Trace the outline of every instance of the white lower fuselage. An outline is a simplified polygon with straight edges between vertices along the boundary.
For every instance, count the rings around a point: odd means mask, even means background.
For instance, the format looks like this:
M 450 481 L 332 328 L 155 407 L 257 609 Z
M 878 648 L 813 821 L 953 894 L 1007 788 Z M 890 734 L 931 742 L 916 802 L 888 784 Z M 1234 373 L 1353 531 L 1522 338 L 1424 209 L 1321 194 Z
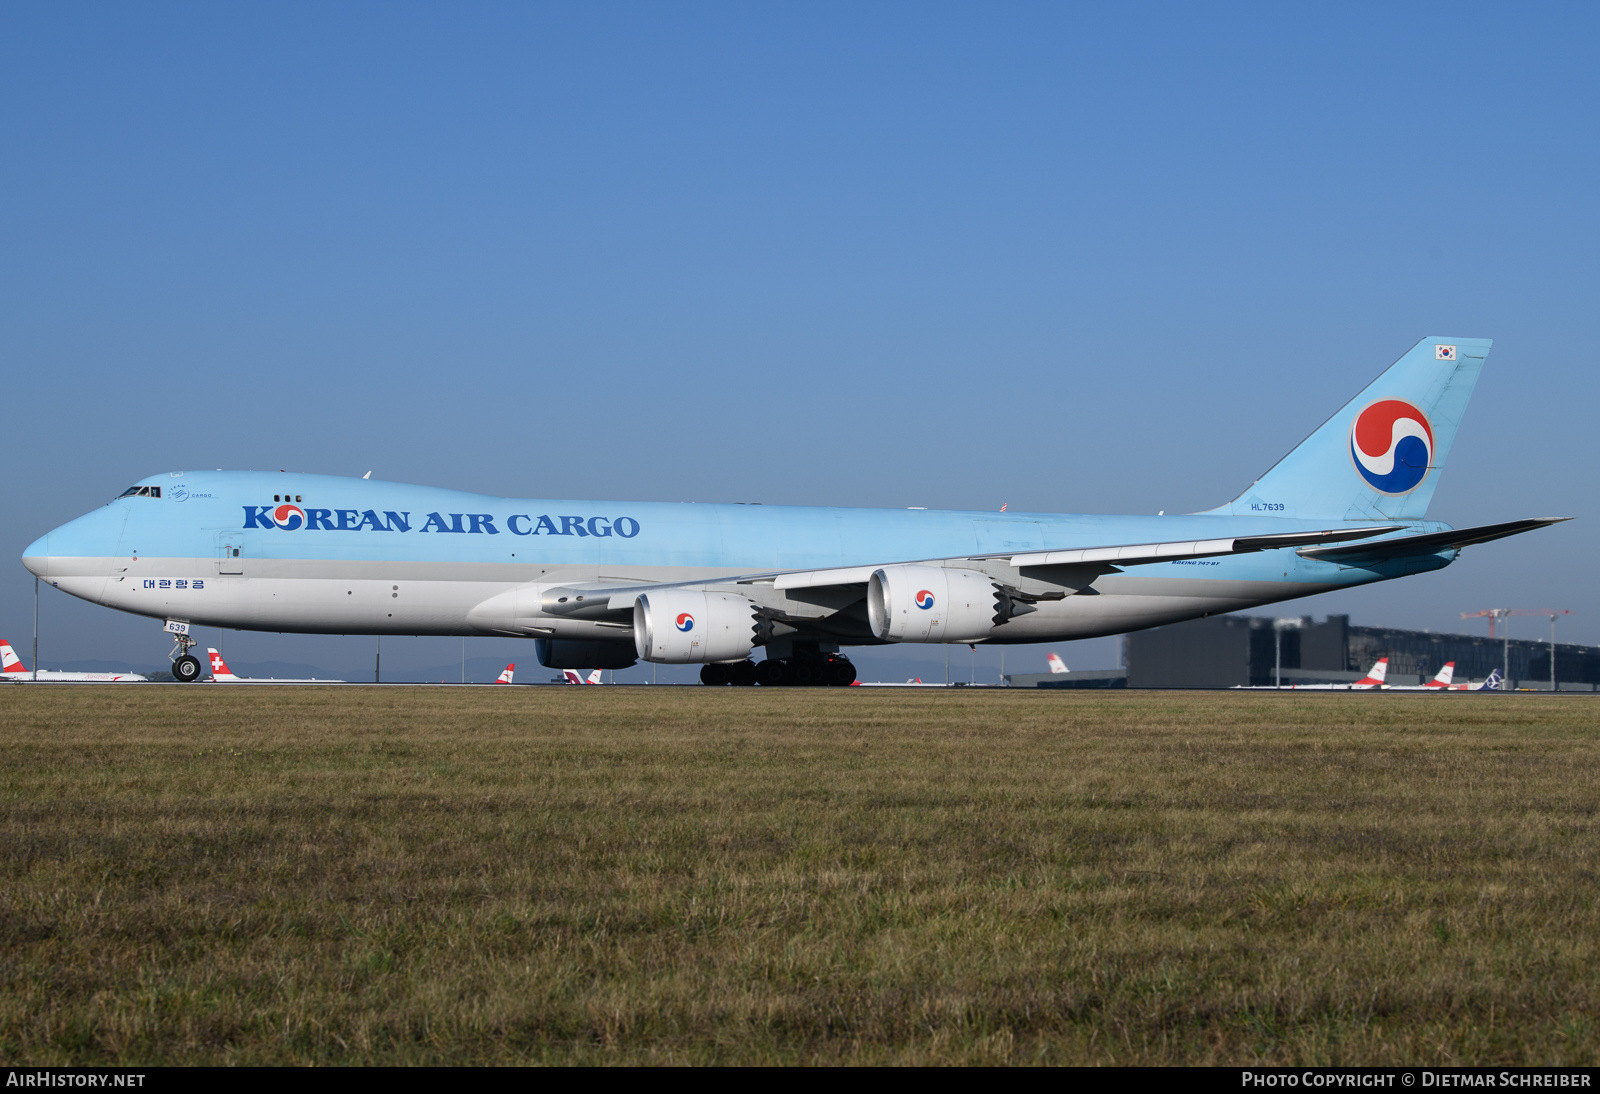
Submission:
M 586 568 L 506 565 L 255 559 L 239 574 L 217 574 L 214 559 L 59 559 L 53 559 L 48 583 L 77 597 L 134 614 L 237 629 L 334 634 L 520 635 L 631 641 L 631 631 L 610 623 L 545 615 L 538 610 L 544 590 L 603 580 L 650 582 L 710 581 L 741 572 L 680 568 L 610 568 L 602 575 Z M 1341 587 L 1333 582 L 1157 577 L 1131 572 L 1099 577 L 1092 593 L 1039 604 L 1037 611 L 1011 621 L 990 641 L 1025 642 L 1094 637 L 1252 607 Z M 360 576 L 376 569 L 382 576 Z

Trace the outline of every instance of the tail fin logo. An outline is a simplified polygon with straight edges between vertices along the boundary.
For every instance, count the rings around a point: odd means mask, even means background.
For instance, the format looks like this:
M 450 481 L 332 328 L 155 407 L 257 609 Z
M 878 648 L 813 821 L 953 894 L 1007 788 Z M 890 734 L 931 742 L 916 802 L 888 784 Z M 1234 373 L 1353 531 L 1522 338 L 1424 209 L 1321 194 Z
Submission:
M 1407 494 L 1421 484 L 1428 471 L 1435 445 L 1433 430 L 1425 414 L 1410 403 L 1395 399 L 1384 399 L 1369 405 L 1356 416 L 1350 431 L 1350 447 L 1352 459 L 1358 472 L 1372 489 L 1388 495 Z
M 9 673 L 23 673 L 27 671 L 20 660 L 16 655 L 8 642 L 0 640 L 0 670 Z

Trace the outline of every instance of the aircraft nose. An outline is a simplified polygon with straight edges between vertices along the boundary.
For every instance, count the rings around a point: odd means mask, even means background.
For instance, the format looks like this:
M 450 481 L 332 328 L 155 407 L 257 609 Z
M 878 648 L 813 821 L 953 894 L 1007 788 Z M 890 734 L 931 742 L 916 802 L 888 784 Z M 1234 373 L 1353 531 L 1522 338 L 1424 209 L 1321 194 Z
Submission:
M 23 565 L 33 574 L 37 577 L 44 578 L 48 577 L 48 569 L 49 553 L 48 544 L 49 536 L 47 534 L 38 538 L 24 550 L 22 558 Z

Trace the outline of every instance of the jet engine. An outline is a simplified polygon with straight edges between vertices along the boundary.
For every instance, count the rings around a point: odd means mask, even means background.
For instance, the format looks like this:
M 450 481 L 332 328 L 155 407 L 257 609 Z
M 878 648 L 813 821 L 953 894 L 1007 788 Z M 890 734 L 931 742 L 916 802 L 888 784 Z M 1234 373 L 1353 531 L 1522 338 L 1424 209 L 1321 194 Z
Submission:
M 1009 617 L 1007 597 L 991 576 L 977 571 L 922 565 L 899 565 L 876 570 L 868 581 L 868 610 L 870 626 L 875 636 L 884 641 L 926 643 L 971 642 L 987 638 L 997 625 Z
M 634 641 L 639 657 L 650 662 L 675 664 L 738 661 L 747 658 L 753 648 L 761 620 L 752 601 L 737 595 L 681 589 L 664 589 L 638 595 L 633 608 Z

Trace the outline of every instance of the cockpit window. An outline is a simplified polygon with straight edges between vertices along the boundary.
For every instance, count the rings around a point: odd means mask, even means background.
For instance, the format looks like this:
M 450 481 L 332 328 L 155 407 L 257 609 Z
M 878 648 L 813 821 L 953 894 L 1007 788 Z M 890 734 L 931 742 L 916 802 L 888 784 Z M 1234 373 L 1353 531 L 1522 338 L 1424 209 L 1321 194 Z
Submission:
M 125 491 L 118 497 L 129 497 L 133 496 L 161 498 L 161 488 L 158 486 L 132 486 Z

